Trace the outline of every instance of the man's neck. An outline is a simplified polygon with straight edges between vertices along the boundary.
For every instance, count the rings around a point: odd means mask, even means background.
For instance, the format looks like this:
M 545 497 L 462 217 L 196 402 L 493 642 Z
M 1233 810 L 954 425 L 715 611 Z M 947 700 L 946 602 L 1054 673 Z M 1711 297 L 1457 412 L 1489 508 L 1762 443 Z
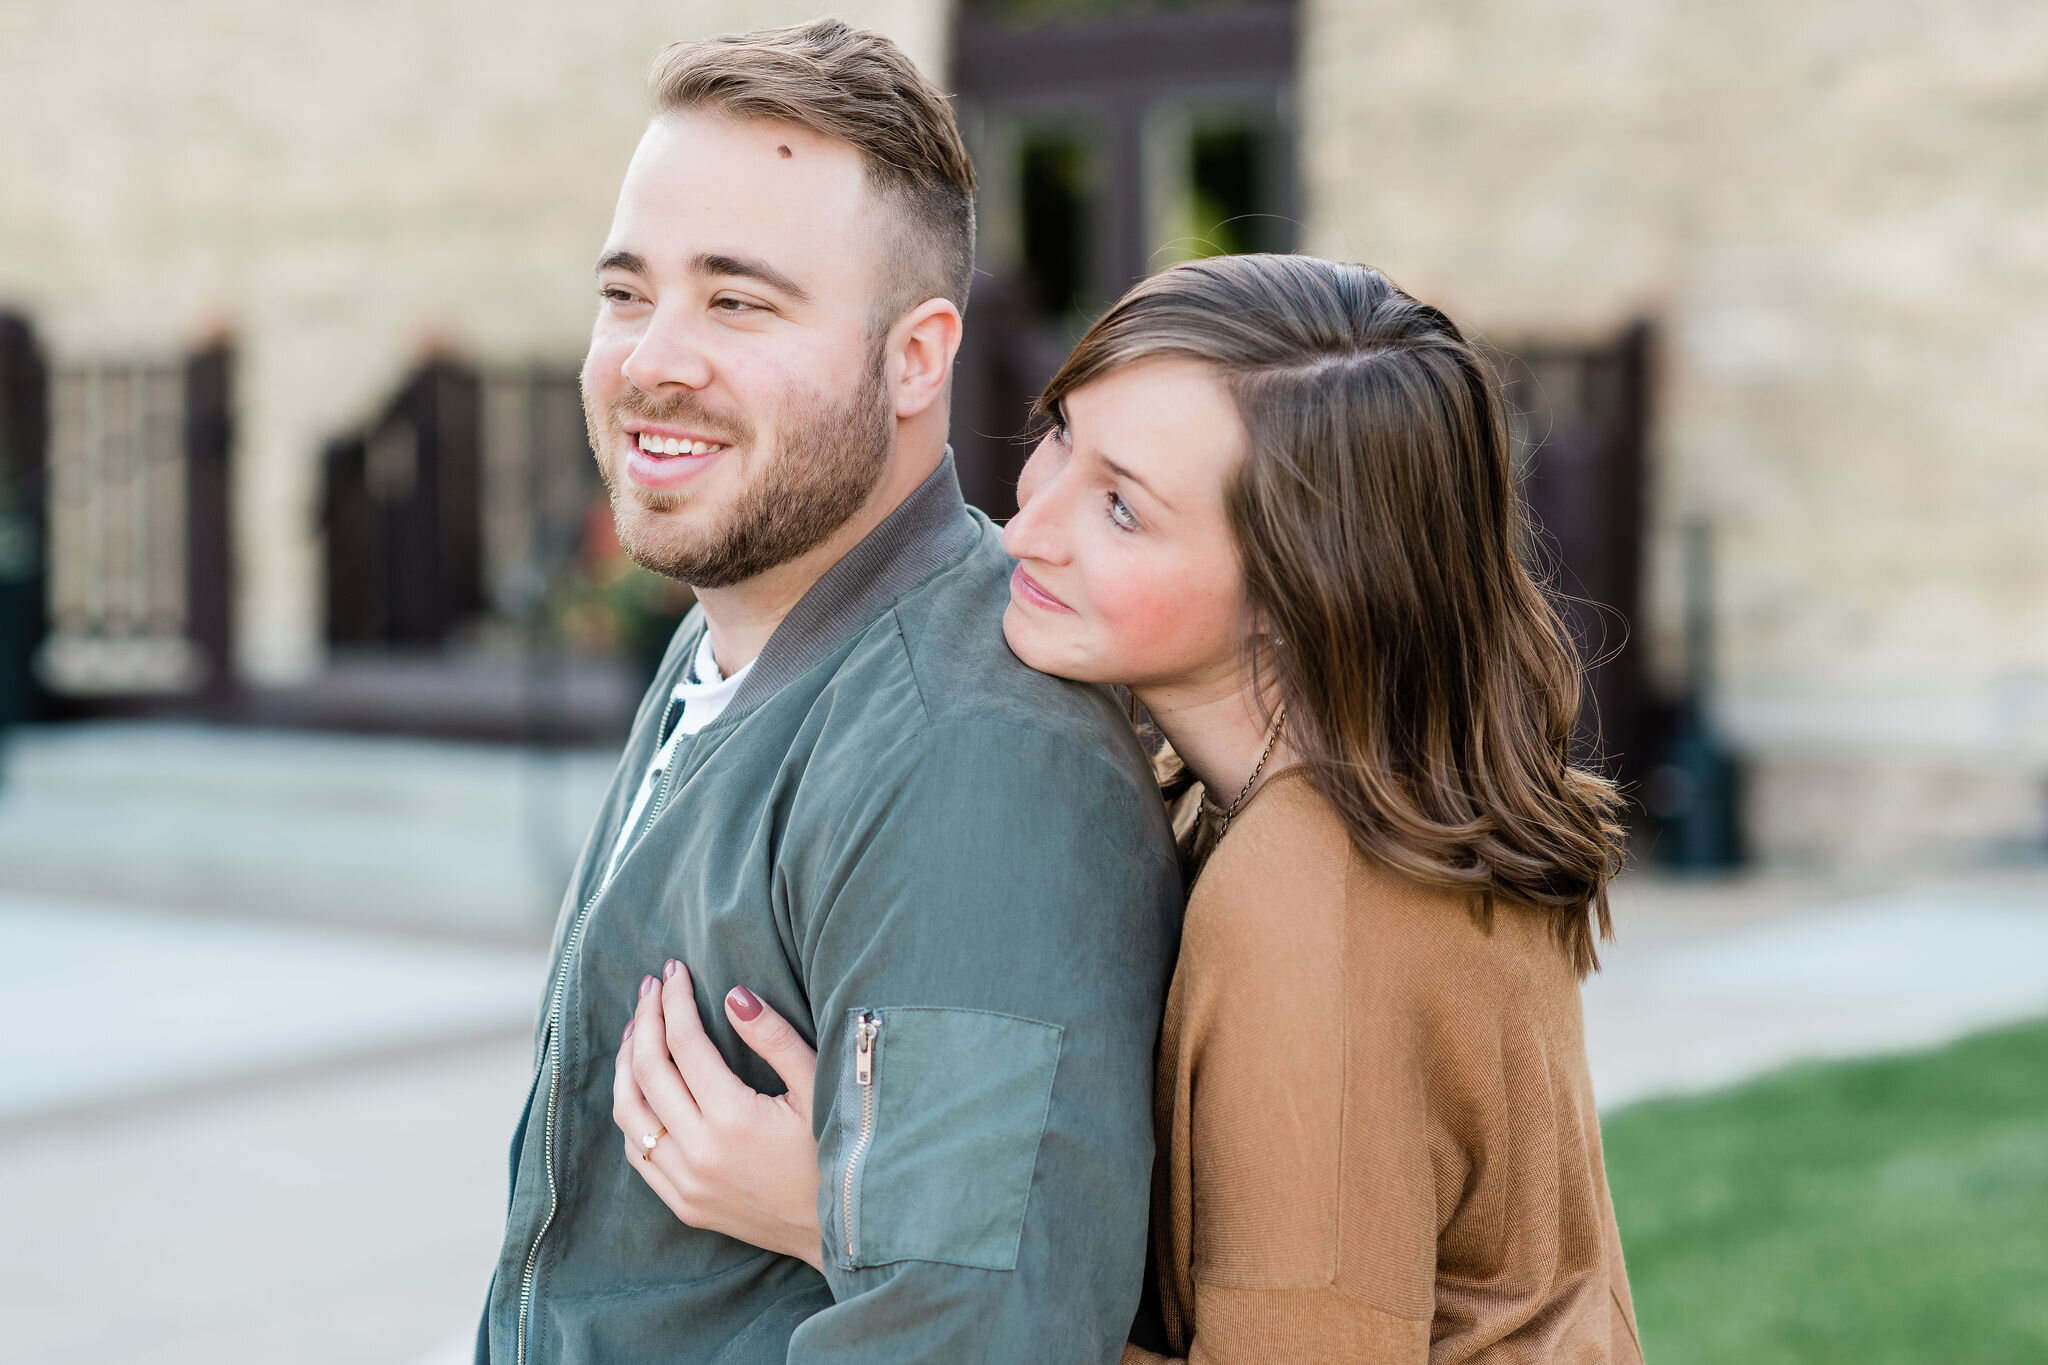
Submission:
M 729 677 L 754 662 L 783 620 L 823 576 L 897 508 L 937 469 L 944 455 L 943 442 L 927 454 L 898 450 L 885 475 L 855 515 L 823 542 L 801 556 L 737 584 L 717 589 L 697 589 L 715 659 L 723 676 Z

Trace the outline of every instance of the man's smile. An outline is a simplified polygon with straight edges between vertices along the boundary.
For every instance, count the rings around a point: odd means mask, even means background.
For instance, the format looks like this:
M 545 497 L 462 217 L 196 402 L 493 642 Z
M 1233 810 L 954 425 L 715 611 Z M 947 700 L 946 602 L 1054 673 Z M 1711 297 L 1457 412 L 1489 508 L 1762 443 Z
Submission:
M 650 491 L 668 491 L 681 487 L 722 457 L 732 447 L 727 443 L 714 439 L 703 433 L 634 422 L 626 425 L 625 434 L 630 443 L 626 468 L 633 483 Z
M 691 433 L 677 433 L 650 427 L 628 427 L 628 434 L 633 436 L 640 451 L 651 456 L 704 455 L 718 452 L 726 449 L 726 442 Z

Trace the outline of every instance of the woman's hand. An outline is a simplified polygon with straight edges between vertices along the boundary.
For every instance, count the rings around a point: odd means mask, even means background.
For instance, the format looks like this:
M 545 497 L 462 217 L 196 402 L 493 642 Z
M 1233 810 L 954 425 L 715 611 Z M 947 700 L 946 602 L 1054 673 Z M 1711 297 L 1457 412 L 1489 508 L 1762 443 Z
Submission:
M 783 1096 L 760 1095 L 735 1075 L 702 1027 L 687 969 L 670 959 L 660 980 L 645 978 L 634 1017 L 627 1025 L 615 1067 L 614 1113 L 631 1165 L 681 1221 L 800 1259 L 822 1270 L 823 1250 L 816 1209 L 819 1179 L 811 1116 L 816 1053 L 781 1016 L 741 986 L 726 995 L 725 1009 L 738 1036 L 770 1065 L 788 1088 Z M 664 1131 L 650 1150 L 643 1138 Z

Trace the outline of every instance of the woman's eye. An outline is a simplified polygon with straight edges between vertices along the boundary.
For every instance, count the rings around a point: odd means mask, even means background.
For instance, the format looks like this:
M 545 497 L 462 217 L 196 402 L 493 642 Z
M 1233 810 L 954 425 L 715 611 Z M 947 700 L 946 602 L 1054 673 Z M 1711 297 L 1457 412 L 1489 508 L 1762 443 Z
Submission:
M 623 303 L 632 301 L 634 296 L 628 291 L 618 287 L 613 286 L 600 289 L 601 297 L 607 301 Z
M 1138 529 L 1138 520 L 1128 504 L 1118 495 L 1112 492 L 1108 494 L 1108 516 L 1119 529 L 1126 531 L 1134 531 Z

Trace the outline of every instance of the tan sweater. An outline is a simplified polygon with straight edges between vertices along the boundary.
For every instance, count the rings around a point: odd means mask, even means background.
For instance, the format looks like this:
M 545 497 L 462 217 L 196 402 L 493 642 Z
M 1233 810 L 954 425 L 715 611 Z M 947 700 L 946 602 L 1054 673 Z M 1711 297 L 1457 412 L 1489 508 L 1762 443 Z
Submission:
M 1368 1362 L 1641 1362 L 1640 1348 L 1604 1171 L 1581 1026 L 1578 980 L 1542 916 L 1521 906 L 1498 905 L 1486 931 L 1459 894 L 1412 883 L 1358 855 L 1335 813 L 1296 768 L 1274 776 L 1237 817 L 1195 884 L 1163 1026 L 1155 1102 L 1158 1137 L 1153 1230 L 1164 1316 L 1172 1348 L 1193 1363 Z M 1124 1365 L 1166 1359 L 1132 1345 Z

